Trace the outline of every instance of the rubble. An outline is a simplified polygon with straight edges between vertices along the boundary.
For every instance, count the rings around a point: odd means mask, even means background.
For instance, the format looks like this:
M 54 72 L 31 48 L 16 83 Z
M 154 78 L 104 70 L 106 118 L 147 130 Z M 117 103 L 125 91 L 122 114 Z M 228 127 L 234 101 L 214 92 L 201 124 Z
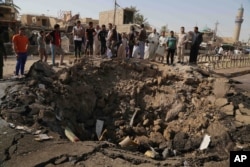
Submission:
M 177 164 L 195 164 L 199 166 L 207 163 L 218 162 L 224 163 L 229 157 L 230 150 L 240 150 L 236 143 L 244 144 L 244 150 L 249 150 L 249 122 L 250 98 L 234 90 L 228 79 L 208 76 L 203 74 L 199 68 L 179 65 L 172 67 L 160 66 L 142 62 L 133 61 L 123 62 L 112 60 L 95 64 L 82 61 L 71 67 L 55 71 L 45 63 L 39 62 L 34 63 L 30 69 L 26 79 L 13 84 L 6 88 L 5 95 L 1 99 L 0 116 L 13 125 L 27 127 L 35 131 L 44 128 L 57 133 L 64 139 L 68 138 L 72 142 L 89 140 L 98 141 L 106 141 L 116 144 L 116 147 L 130 151 L 136 151 L 147 157 L 158 160 L 166 160 L 172 157 L 179 157 Z M 64 156 L 63 161 L 69 161 Z M 205 145 L 201 144 L 204 139 Z M 203 150 L 207 151 L 200 154 Z

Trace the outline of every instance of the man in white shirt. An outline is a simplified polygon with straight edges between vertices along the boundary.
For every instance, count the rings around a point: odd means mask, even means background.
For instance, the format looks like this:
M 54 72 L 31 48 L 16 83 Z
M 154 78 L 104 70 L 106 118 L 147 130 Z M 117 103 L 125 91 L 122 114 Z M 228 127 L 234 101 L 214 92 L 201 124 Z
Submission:
M 75 56 L 76 60 L 78 55 L 79 59 L 81 56 L 82 40 L 84 33 L 83 27 L 81 26 L 81 22 L 79 21 L 77 21 L 76 26 L 73 27 L 74 44 L 75 46 Z
M 185 32 L 185 28 L 183 27 L 180 28 L 180 34 L 179 32 L 178 39 L 177 48 L 178 62 L 176 63 L 180 63 L 183 64 L 184 62 L 184 53 L 186 44 L 188 41 L 188 37 L 186 33 Z
M 164 57 L 166 54 L 166 44 L 168 39 L 166 35 L 165 34 L 166 32 L 164 31 L 163 30 L 159 39 L 159 44 L 155 54 L 155 57 L 158 56 L 160 61 L 160 58 L 162 63 L 164 59 Z
M 100 26 L 98 25 L 96 25 L 96 30 L 95 28 L 96 33 L 94 37 L 94 51 L 95 55 L 99 55 L 101 50 L 101 44 L 98 38 L 99 34 L 99 33 L 101 30 Z
M 149 59 L 154 59 L 155 53 L 157 49 L 159 41 L 159 37 L 158 33 L 157 33 L 155 28 L 154 28 L 152 33 L 148 36 L 149 46 Z

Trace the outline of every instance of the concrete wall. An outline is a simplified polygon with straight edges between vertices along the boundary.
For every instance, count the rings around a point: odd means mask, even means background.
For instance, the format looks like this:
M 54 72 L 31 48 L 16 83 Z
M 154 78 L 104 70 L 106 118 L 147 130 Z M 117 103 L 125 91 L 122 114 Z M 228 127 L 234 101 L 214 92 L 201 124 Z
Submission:
M 113 25 L 114 15 L 114 10 L 109 10 L 111 11 L 104 11 L 99 13 L 99 23 L 100 25 L 104 24 L 107 25 L 108 23 L 112 23 Z M 116 11 L 115 24 L 115 25 L 119 26 L 117 25 L 122 25 L 124 20 L 123 21 L 124 11 L 123 9 L 120 9 Z
M 0 7 L 0 14 L 4 17 L 0 17 L 0 21 L 8 21 L 15 20 L 17 19 L 17 15 L 14 8 L 10 6 L 6 6 L 2 5 Z
M 21 17 L 21 21 L 23 25 L 30 26 L 36 26 L 51 27 L 50 21 L 49 17 L 43 15 L 39 16 L 35 15 L 22 15 Z
M 94 19 L 90 18 L 81 18 L 80 20 L 82 24 L 87 24 L 87 26 L 89 22 L 93 22 L 93 24 L 94 26 L 99 24 L 99 20 Z

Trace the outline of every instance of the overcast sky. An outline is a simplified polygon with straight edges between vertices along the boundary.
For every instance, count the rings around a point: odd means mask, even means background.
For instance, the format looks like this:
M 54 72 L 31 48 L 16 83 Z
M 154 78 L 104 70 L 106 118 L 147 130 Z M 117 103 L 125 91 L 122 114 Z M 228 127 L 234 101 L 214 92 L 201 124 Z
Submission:
M 250 0 L 153 0 L 117 0 L 117 3 L 123 8 L 135 6 L 140 12 L 147 19 L 150 24 L 158 29 L 165 25 L 168 25 L 168 29 L 178 31 L 180 26 L 184 26 L 187 31 L 193 30 L 193 27 L 197 25 L 201 31 L 206 26 L 212 29 L 214 29 L 216 21 L 219 22 L 217 35 L 224 37 L 232 37 L 235 25 L 234 21 L 239 8 L 243 5 L 244 11 L 244 21 L 241 28 L 240 40 L 248 41 L 250 34 Z M 114 0 L 39 0 L 14 0 L 14 3 L 21 8 L 21 14 L 27 13 L 38 14 L 48 14 L 57 17 L 60 10 L 72 11 L 73 15 L 79 13 L 81 17 L 91 17 L 95 19 L 99 19 L 99 11 L 113 10 L 114 6 Z

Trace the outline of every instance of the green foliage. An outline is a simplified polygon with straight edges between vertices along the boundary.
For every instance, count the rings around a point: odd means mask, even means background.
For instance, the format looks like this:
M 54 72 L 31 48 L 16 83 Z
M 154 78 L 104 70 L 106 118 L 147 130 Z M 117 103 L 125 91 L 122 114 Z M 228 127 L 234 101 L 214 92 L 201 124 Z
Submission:
M 147 18 L 145 18 L 143 14 L 141 14 L 139 10 L 135 7 L 133 6 L 131 6 L 128 8 L 127 9 L 134 11 L 134 22 L 135 24 L 139 24 L 139 25 L 143 24 L 146 26 L 144 27 L 149 27 L 150 26 L 147 20 Z

